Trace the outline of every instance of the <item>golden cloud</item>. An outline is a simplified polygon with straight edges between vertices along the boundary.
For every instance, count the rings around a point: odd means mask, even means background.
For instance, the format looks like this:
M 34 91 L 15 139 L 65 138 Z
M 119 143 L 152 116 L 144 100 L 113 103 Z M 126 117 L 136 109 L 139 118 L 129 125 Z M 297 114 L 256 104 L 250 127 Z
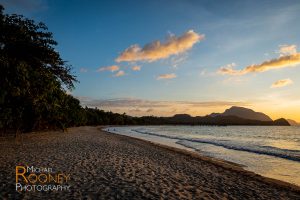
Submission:
M 136 116 L 142 116 L 151 114 L 159 116 L 171 116 L 177 113 L 185 113 L 190 114 L 195 116 L 200 115 L 204 115 L 208 114 L 212 112 L 219 112 L 223 111 L 230 106 L 251 106 L 250 102 L 230 101 L 168 101 L 150 100 L 130 98 L 108 99 L 93 99 L 86 97 L 77 97 L 80 101 L 82 106 L 97 107 L 107 111 L 110 111 L 122 113 L 126 112 L 128 114 Z M 141 112 L 136 112 L 139 110 Z
M 163 74 L 158 76 L 157 79 L 157 80 L 166 79 L 172 79 L 177 77 L 176 74 L 172 73 L 170 74 Z
M 192 30 L 189 30 L 179 37 L 177 37 L 174 35 L 169 36 L 166 42 L 162 43 L 158 40 L 151 43 L 147 44 L 142 48 L 137 44 L 135 44 L 126 49 L 116 58 L 116 62 L 121 62 L 125 61 L 129 62 L 140 61 L 145 61 L 150 62 L 170 57 L 172 55 L 176 55 L 184 52 L 192 48 L 194 44 L 204 39 L 205 36 L 202 33 L 201 35 L 197 33 Z
M 286 86 L 291 84 L 294 82 L 290 79 L 281 79 L 283 80 L 279 80 L 275 82 L 271 85 L 271 88 L 277 88 Z
M 113 66 L 102 67 L 97 70 L 97 72 L 106 71 L 111 71 L 112 72 L 117 71 L 121 68 L 120 67 L 116 65 L 111 65 Z
M 264 62 L 260 64 L 256 64 L 248 66 L 245 68 L 241 70 L 235 70 L 232 66 L 228 66 L 222 67 L 218 70 L 218 73 L 222 74 L 235 75 L 244 75 L 250 73 L 256 73 L 263 72 L 274 69 L 277 69 L 289 67 L 293 67 L 300 64 L 300 53 L 296 53 L 294 54 L 281 56 L 278 58 L 267 61 Z
M 295 45 L 280 45 L 280 47 L 279 45 L 280 49 L 279 51 L 281 56 L 288 55 L 296 54 L 297 52 L 297 46 Z
M 114 76 L 114 77 L 118 77 L 126 75 L 125 74 L 125 72 L 121 70 L 117 72 Z
M 155 110 L 151 108 L 150 108 L 146 110 L 147 113 L 152 112 Z
M 140 71 L 141 70 L 141 66 L 133 66 L 130 68 L 134 71 Z
M 94 107 L 109 107 L 114 108 L 112 107 L 124 108 L 122 107 L 138 108 L 149 109 L 168 107 L 176 105 L 185 105 L 190 106 L 194 108 L 196 107 L 200 108 L 207 107 L 215 107 L 242 106 L 247 106 L 252 105 L 247 102 L 235 101 L 170 101 L 148 100 L 143 99 L 127 98 L 105 99 L 93 99 L 88 97 L 82 96 L 78 96 L 75 98 L 78 98 L 81 102 L 83 106 Z

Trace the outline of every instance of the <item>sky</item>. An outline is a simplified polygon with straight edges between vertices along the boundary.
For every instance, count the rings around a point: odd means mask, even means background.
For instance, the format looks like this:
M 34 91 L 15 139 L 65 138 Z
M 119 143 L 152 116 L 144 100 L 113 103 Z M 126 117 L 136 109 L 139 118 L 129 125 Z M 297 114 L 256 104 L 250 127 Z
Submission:
M 245 0 L 241 1 L 187 0 L 117 1 L 106 1 L 18 0 L 0 0 L 0 3 L 4 5 L 6 13 L 16 13 L 46 24 L 58 43 L 56 50 L 60 52 L 61 57 L 73 66 L 73 71 L 79 81 L 70 93 L 81 100 L 82 105 L 138 116 L 146 115 L 169 116 L 179 113 L 186 113 L 195 116 L 210 114 L 212 112 L 221 112 L 232 106 L 241 106 L 265 113 L 273 119 L 283 117 L 300 121 L 300 0 L 294 0 Z

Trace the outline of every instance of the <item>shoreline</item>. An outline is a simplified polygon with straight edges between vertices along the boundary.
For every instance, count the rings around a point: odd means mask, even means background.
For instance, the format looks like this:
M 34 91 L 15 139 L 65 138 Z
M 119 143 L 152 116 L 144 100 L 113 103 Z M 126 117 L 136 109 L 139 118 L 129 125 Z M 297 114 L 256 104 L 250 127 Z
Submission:
M 205 157 L 195 153 L 127 136 L 110 133 L 100 130 L 105 127 L 84 127 L 69 128 L 67 132 L 52 131 L 46 132 L 25 134 L 16 140 L 12 138 L 0 138 L 0 172 L 0 185 L 0 199 L 33 199 L 37 198 L 66 199 L 107 199 L 111 198 L 128 199 L 233 199 L 300 199 L 300 187 L 281 181 L 264 177 L 245 170 L 239 166 L 215 159 Z M 70 191 L 49 192 L 15 192 L 15 167 L 20 164 L 37 167 L 48 167 L 70 174 L 71 180 L 68 184 L 70 185 Z
M 199 152 L 195 150 L 191 151 L 174 147 L 150 141 L 125 135 L 122 135 L 115 133 L 110 132 L 102 129 L 112 127 L 118 127 L 116 126 L 109 126 L 101 128 L 101 130 L 110 134 L 114 134 L 122 137 L 126 137 L 140 141 L 169 150 L 192 157 L 193 158 L 199 159 L 206 162 L 209 162 L 220 167 L 223 167 L 224 169 L 236 171 L 236 172 L 251 176 L 251 177 L 255 178 L 260 181 L 265 181 L 272 184 L 277 184 L 281 186 L 281 187 L 285 187 L 294 189 L 296 191 L 300 192 L 300 186 L 277 179 L 266 177 L 251 171 L 245 169 L 243 165 L 236 163 L 216 158 L 210 157 L 203 155 L 202 156 Z
M 164 145 L 186 150 L 192 152 L 196 152 L 201 155 L 231 163 L 242 167 L 246 170 L 262 176 L 300 186 L 300 180 L 299 171 L 300 167 L 299 156 L 297 156 L 297 150 L 293 153 L 293 149 L 297 149 L 296 143 L 291 142 L 291 144 L 280 140 L 276 143 L 274 139 L 264 138 L 261 143 L 261 135 L 266 131 L 270 131 L 275 130 L 277 134 L 274 135 L 280 134 L 281 131 L 291 134 L 299 132 L 299 129 L 290 128 L 286 129 L 264 129 L 264 127 L 257 128 L 253 128 L 246 126 L 236 128 L 232 126 L 227 128 L 193 127 L 189 126 L 179 127 L 174 126 L 172 127 L 163 126 L 159 127 L 149 126 L 144 127 L 140 126 L 111 126 L 103 130 L 114 133 L 141 139 Z M 253 132 L 254 143 L 248 143 L 249 139 L 242 134 L 248 131 Z M 238 134 L 238 139 L 232 139 L 226 133 Z M 198 136 L 198 133 L 204 133 L 204 136 Z M 292 149 L 290 154 L 289 149 Z M 186 132 L 188 135 L 184 136 Z M 291 147 L 287 146 L 285 145 L 291 145 Z

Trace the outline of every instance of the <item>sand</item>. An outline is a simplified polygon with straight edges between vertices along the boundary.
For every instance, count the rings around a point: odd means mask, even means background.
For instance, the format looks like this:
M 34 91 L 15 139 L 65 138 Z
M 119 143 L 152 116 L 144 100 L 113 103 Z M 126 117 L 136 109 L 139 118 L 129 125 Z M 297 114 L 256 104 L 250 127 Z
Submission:
M 300 199 L 300 188 L 296 186 L 264 177 L 245 171 L 241 167 L 205 157 L 186 151 L 155 144 L 142 140 L 101 131 L 101 127 L 78 127 L 68 129 L 68 132 L 49 132 L 25 134 L 17 140 L 13 138 L 0 138 L 0 199 L 119 199 Z M 19 164 L 40 167 L 47 167 L 62 171 L 70 174 L 71 179 L 68 183 L 71 191 L 33 192 L 16 192 L 15 185 L 15 167 Z

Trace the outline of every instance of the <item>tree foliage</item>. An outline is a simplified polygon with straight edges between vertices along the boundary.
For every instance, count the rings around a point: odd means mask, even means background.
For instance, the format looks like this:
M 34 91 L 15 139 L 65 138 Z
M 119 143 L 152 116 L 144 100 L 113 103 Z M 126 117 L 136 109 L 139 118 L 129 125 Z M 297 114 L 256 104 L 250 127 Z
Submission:
M 20 130 L 30 130 L 42 127 L 57 126 L 57 121 L 63 118 L 62 116 L 63 104 L 73 98 L 67 95 L 64 88 L 73 89 L 76 78 L 71 72 L 71 67 L 63 60 L 55 49 L 56 42 L 53 38 L 51 32 L 48 32 L 46 25 L 42 23 L 37 23 L 20 15 L 8 15 L 3 13 L 4 8 L 0 5 L 0 65 L 1 69 L 0 78 L 0 126 L 2 129 L 13 128 Z M 80 104 L 77 99 L 77 106 Z

